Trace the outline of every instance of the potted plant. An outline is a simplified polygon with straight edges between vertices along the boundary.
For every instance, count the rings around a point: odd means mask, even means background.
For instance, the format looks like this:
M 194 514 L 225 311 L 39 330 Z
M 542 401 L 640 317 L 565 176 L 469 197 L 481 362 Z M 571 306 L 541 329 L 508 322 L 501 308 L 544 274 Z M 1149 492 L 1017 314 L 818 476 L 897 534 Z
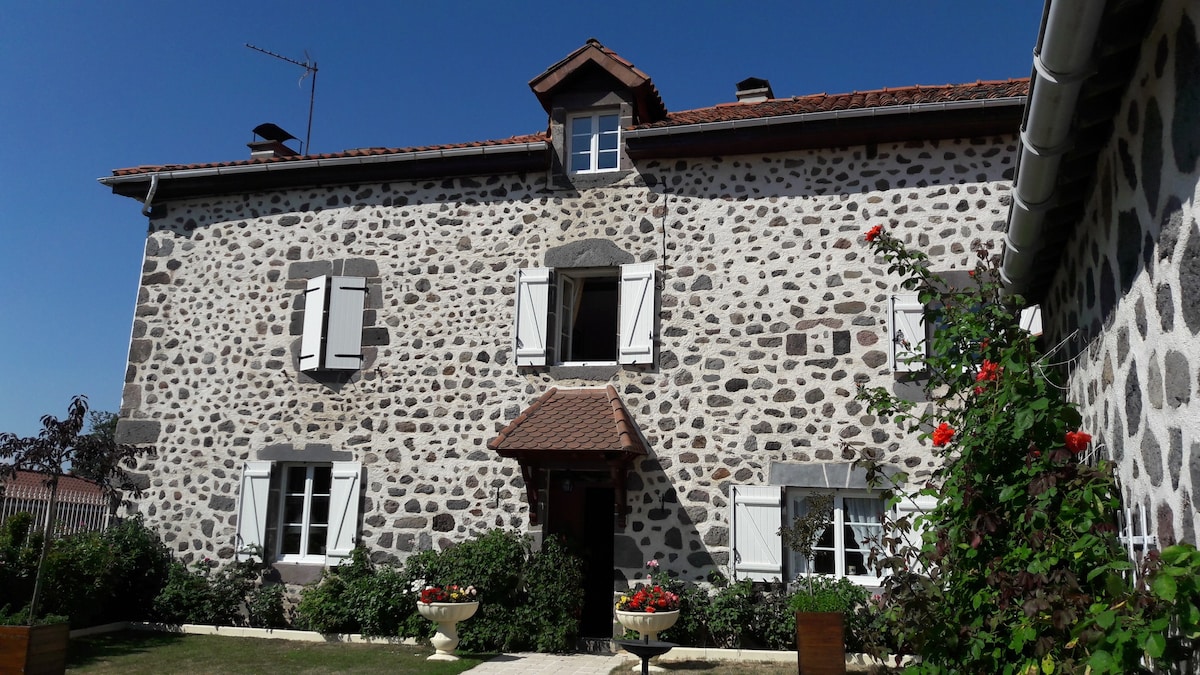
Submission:
M 621 595 L 615 606 L 616 619 L 627 630 L 636 631 L 642 641 L 655 641 L 659 632 L 666 630 L 675 624 L 679 617 L 680 595 L 666 589 L 662 584 L 653 584 L 654 575 L 660 570 L 657 558 L 646 562 L 649 573 L 645 584 L 639 583 L 631 592 Z M 661 671 L 657 666 L 651 666 L 652 671 Z M 641 666 L 637 665 L 634 670 L 641 672 Z
M 828 584 L 819 582 L 812 569 L 813 552 L 818 542 L 832 523 L 834 498 L 832 494 L 812 494 L 805 499 L 806 507 L 804 513 L 797 515 L 790 525 L 781 526 L 779 533 L 785 545 L 800 555 L 801 559 L 808 562 L 808 569 L 801 580 L 799 591 L 791 599 L 790 606 L 796 613 L 796 640 L 800 675 L 820 673 L 845 673 L 844 607 L 829 592 Z
M 153 448 L 118 444 L 110 433 L 83 433 L 88 410 L 86 396 L 75 396 L 70 403 L 67 416 L 61 420 L 47 414 L 41 419 L 42 429 L 37 436 L 20 437 L 8 432 L 0 433 L 0 478 L 7 480 L 15 476 L 17 471 L 28 471 L 42 475 L 49 494 L 44 518 L 40 524 L 41 540 L 34 583 L 28 606 L 14 615 L 23 621 L 22 625 L 4 626 L 0 634 L 0 667 L 7 672 L 64 672 L 69 626 L 61 621 L 47 625 L 39 613 L 45 561 L 53 541 L 59 481 L 69 467 L 86 467 L 88 476 L 111 498 L 126 490 L 139 495 L 141 490 L 131 482 L 124 469 L 136 467 L 138 456 L 155 453 Z
M 436 651 L 426 660 L 443 661 L 455 661 L 459 658 L 453 653 L 459 642 L 456 624 L 473 616 L 479 607 L 477 590 L 472 586 L 451 585 L 444 586 L 428 585 L 421 590 L 417 603 L 418 612 L 424 617 L 435 622 L 437 626 L 436 634 L 430 640 Z

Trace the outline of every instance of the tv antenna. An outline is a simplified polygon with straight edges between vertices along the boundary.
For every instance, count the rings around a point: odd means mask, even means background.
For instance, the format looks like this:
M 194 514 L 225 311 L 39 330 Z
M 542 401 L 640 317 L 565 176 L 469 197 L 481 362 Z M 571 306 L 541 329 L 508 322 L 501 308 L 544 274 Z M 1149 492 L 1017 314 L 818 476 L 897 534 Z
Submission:
M 303 82 L 305 77 L 312 76 L 310 95 L 310 102 L 306 135 L 301 154 L 310 153 L 310 144 L 313 109 L 315 94 L 316 78 L 318 70 L 317 63 L 309 57 L 307 50 L 305 52 L 305 61 L 301 62 L 250 44 L 245 42 L 246 47 L 275 58 L 305 68 L 305 73 L 301 77 L 298 84 Z

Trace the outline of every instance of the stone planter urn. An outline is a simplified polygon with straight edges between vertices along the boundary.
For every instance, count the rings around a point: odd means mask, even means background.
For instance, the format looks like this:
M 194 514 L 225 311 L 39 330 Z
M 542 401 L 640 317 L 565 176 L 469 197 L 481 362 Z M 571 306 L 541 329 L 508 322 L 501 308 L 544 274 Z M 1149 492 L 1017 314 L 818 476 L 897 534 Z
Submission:
M 456 628 L 456 624 L 473 616 L 478 609 L 479 601 L 457 603 L 435 602 L 431 603 L 417 602 L 418 613 L 437 624 L 437 631 L 430 641 L 436 651 L 426 660 L 443 661 L 454 661 L 459 659 L 453 653 L 459 642 L 459 638 Z
M 616 616 L 618 621 L 624 628 L 638 632 L 640 641 L 657 641 L 657 633 L 668 629 L 674 625 L 679 618 L 680 610 L 662 611 L 651 613 L 616 610 Z M 659 657 L 654 657 L 649 668 L 649 672 L 663 672 L 662 668 L 652 663 Z M 641 665 L 637 663 L 632 670 L 640 673 L 643 669 Z

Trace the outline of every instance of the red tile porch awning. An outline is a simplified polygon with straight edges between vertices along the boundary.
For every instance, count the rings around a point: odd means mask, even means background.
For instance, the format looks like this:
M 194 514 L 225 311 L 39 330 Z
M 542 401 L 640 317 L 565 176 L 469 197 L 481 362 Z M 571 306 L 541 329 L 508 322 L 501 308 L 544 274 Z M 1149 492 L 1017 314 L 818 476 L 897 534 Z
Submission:
M 569 465 L 581 462 L 629 462 L 637 457 L 646 455 L 646 450 L 635 425 L 613 386 L 609 385 L 604 388 L 584 389 L 564 389 L 552 388 L 506 426 L 487 446 L 502 456 L 540 464 Z

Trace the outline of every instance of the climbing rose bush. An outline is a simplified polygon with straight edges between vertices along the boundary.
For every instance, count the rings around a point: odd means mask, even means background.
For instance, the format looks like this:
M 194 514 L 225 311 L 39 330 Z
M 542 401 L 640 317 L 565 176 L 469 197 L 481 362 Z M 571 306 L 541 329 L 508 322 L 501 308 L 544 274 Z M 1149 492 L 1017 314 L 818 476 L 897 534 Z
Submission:
M 904 473 L 891 475 L 896 494 L 914 491 L 937 498 L 938 507 L 911 522 L 899 517 L 873 559 L 887 575 L 880 604 L 891 645 L 923 657 L 909 673 L 1133 673 L 1151 661 L 1162 669 L 1192 650 L 1200 630 L 1200 592 L 1194 575 L 1200 570 L 1200 557 L 1191 546 L 1167 548 L 1136 575 L 1115 533 L 1119 498 L 1112 467 L 1105 461 L 1092 462 L 1088 451 L 1093 437 L 1081 428 L 1081 415 L 1063 396 L 1058 372 L 1018 321 L 1022 299 L 1002 295 L 996 255 L 980 248 L 968 288 L 954 288 L 929 270 L 928 259 L 877 225 L 863 235 L 868 246 L 927 308 L 926 323 L 934 327 L 920 373 L 927 403 L 900 401 L 887 388 L 861 389 L 858 395 L 873 414 L 929 441 L 940 464 L 928 479 L 912 485 Z M 868 457 L 863 461 L 876 484 L 886 480 L 880 458 Z M 915 529 L 921 534 L 915 546 L 903 535 Z

